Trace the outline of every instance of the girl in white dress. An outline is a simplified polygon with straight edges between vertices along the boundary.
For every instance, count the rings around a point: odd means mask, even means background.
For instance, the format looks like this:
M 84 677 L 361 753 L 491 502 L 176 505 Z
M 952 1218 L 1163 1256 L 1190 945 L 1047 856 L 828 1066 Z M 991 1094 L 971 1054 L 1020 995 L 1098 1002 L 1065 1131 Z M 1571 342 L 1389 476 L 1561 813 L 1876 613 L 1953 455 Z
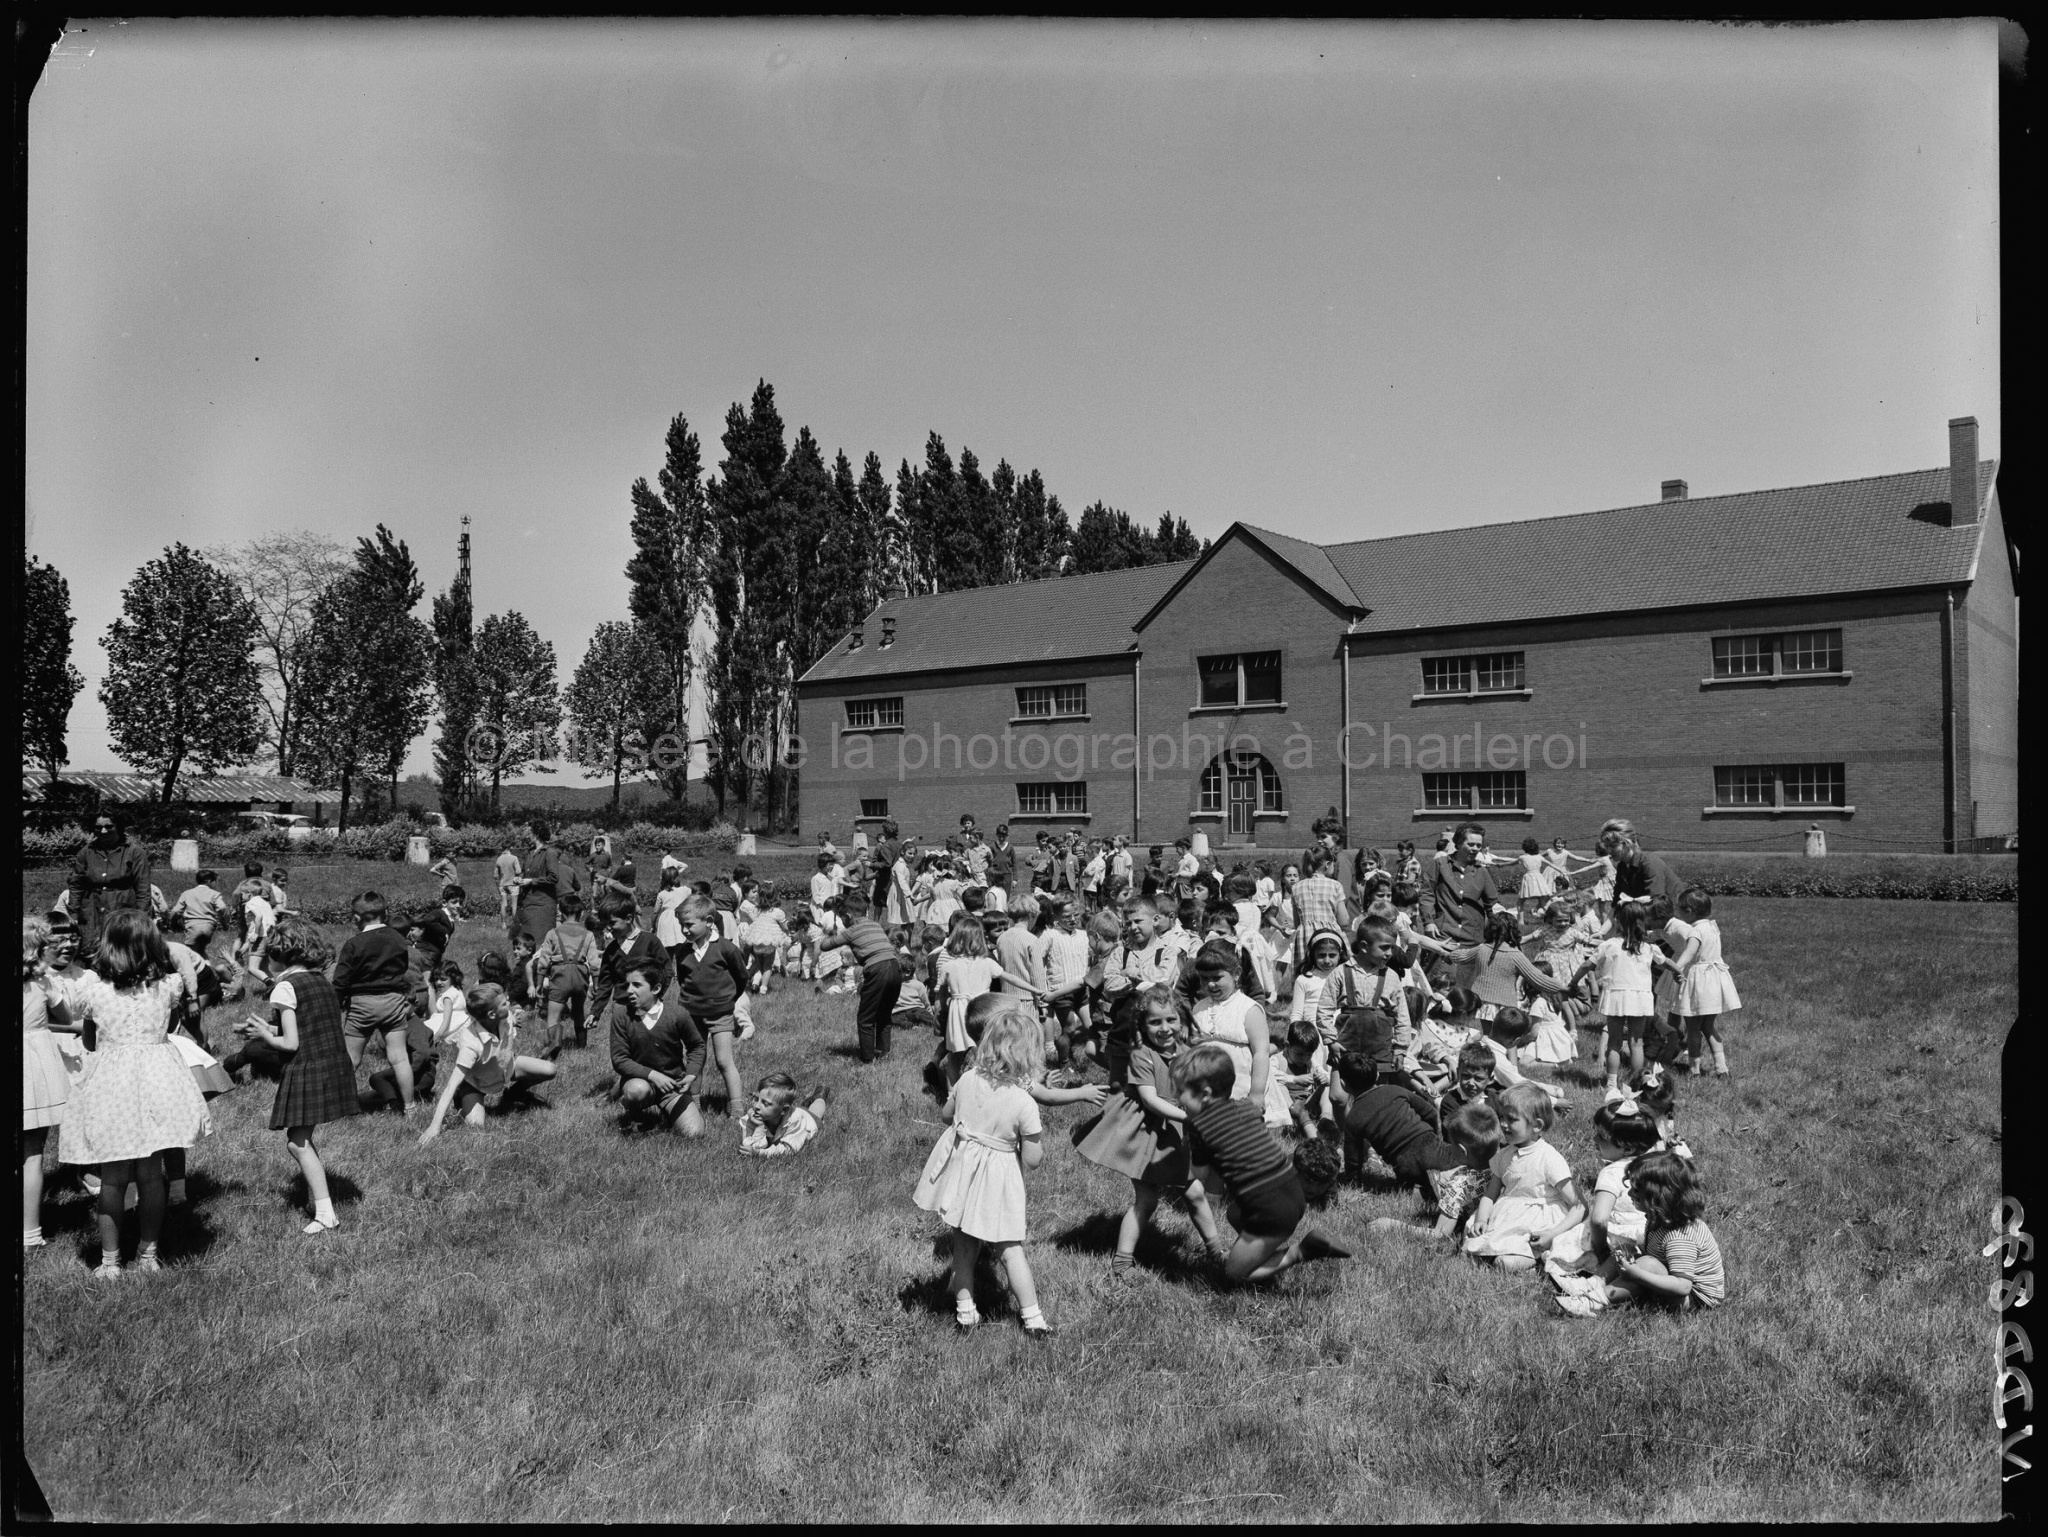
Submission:
M 916 1205 L 939 1216 L 952 1230 L 951 1282 L 957 1327 L 965 1331 L 981 1322 L 973 1293 L 974 1266 L 984 1243 L 992 1246 L 1005 1271 L 1027 1335 L 1041 1339 L 1053 1332 L 1040 1311 L 1033 1274 L 1021 1246 L 1026 1234 L 1024 1173 L 1038 1167 L 1043 1157 L 1039 1109 L 1027 1088 L 1042 1067 L 1044 1041 L 1036 1017 L 1021 1003 L 989 1019 L 970 1066 L 955 1085 L 943 1111 L 952 1122 L 936 1144 L 912 1194 Z
M 163 1150 L 186 1148 L 213 1129 L 206 1103 L 184 1059 L 168 1039 L 168 1024 L 186 986 L 151 919 L 140 911 L 122 910 L 110 915 L 95 960 L 96 979 L 80 989 L 81 1012 L 96 1021 L 96 1043 L 68 1104 L 60 1153 L 66 1164 L 100 1165 L 99 1224 L 102 1242 L 101 1278 L 120 1277 L 120 1223 L 125 1189 L 132 1179 L 139 1186 L 139 1248 L 134 1268 L 147 1273 L 159 1270 L 157 1244 L 166 1198 Z
M 1678 1012 L 1685 1017 L 1691 1074 L 1701 1075 L 1703 1047 L 1710 1043 L 1716 1076 L 1727 1077 L 1728 1069 L 1723 1044 L 1715 1029 L 1717 1016 L 1743 1007 L 1722 953 L 1722 938 L 1717 924 L 1711 917 L 1712 899 L 1705 889 L 1694 885 L 1680 892 L 1676 905 L 1680 923 L 1669 926 L 1667 932 L 1683 941 L 1672 963 L 1680 978 Z
M 1663 961 L 1662 952 L 1646 940 L 1647 903 L 1630 900 L 1617 904 L 1614 915 L 1618 933 L 1601 941 L 1592 957 L 1582 965 L 1571 981 L 1574 986 L 1589 973 L 1597 973 L 1600 985 L 1597 1008 L 1605 1020 L 1602 1047 L 1606 1057 L 1608 1088 L 1619 1086 L 1622 1046 L 1628 1047 L 1632 1071 L 1642 1073 L 1645 1063 L 1645 1040 L 1657 1017 L 1652 966 Z
M 938 965 L 936 993 L 945 1008 L 945 1048 L 949 1056 L 949 1068 L 955 1073 L 965 1065 L 968 1052 L 975 1046 L 967 1028 L 967 1010 L 973 1000 L 989 992 L 998 979 L 1021 992 L 1035 994 L 1038 990 L 1027 979 L 1014 975 L 987 954 L 986 930 L 975 915 L 962 913 L 955 922 Z
M 1269 1026 L 1263 1006 L 1238 990 L 1236 969 L 1218 946 L 1199 952 L 1195 965 L 1203 999 L 1194 1010 L 1195 1044 L 1217 1044 L 1231 1058 L 1235 1072 L 1230 1098 L 1248 1098 L 1259 1108 L 1268 1127 L 1284 1127 L 1292 1123 L 1291 1102 L 1285 1085 L 1273 1068 Z
M 1465 1253 L 1492 1259 L 1504 1270 L 1532 1270 L 1554 1239 L 1572 1231 L 1587 1219 L 1587 1210 L 1567 1161 L 1544 1137 L 1554 1113 L 1550 1097 L 1536 1084 L 1517 1084 L 1500 1095 L 1500 1124 L 1506 1144 L 1491 1161 L 1486 1189 L 1468 1223 Z

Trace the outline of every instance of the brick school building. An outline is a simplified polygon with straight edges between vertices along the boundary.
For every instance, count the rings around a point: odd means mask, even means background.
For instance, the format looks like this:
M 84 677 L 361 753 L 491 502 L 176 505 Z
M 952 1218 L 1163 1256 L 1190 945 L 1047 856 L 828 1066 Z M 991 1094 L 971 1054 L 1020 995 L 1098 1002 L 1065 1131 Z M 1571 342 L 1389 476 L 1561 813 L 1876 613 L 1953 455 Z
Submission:
M 1857 480 L 1695 499 L 1668 481 L 1658 502 L 1607 511 L 1320 546 L 1236 522 L 1195 562 L 884 601 L 798 683 L 804 830 L 841 832 L 891 819 L 922 840 L 954 832 L 963 812 L 1028 844 L 1041 826 L 1162 844 L 1201 828 L 1212 843 L 1304 847 L 1313 821 L 1335 809 L 1350 846 L 1419 842 L 1467 816 L 1486 822 L 1493 847 L 1563 835 L 1582 848 L 1606 817 L 1628 815 L 1654 846 L 1789 848 L 1816 821 L 1850 847 L 1950 849 L 2017 830 L 2017 551 L 2006 539 L 1992 461 L 1979 461 L 1975 419 L 1952 421 L 1947 466 Z

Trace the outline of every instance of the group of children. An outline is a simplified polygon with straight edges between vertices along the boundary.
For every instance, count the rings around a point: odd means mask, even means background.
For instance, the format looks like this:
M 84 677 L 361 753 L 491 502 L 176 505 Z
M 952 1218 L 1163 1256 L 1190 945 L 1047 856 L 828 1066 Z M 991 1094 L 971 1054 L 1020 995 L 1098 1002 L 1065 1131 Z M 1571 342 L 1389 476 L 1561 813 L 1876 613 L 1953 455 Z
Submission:
M 585 1043 L 591 1017 L 605 1029 L 622 1124 L 651 1123 L 700 1136 L 697 1084 L 708 1058 L 719 1071 L 745 1156 L 788 1156 L 815 1135 L 827 1098 L 771 1073 L 748 1097 L 738 1072 L 734 1043 L 753 1032 L 748 992 L 765 988 L 768 961 L 740 924 L 763 917 L 743 866 L 721 904 L 705 888 L 680 888 L 681 861 L 670 860 L 655 913 L 660 938 L 642 928 L 640 903 L 611 871 L 588 925 L 578 895 L 561 897 L 557 923 L 540 938 L 514 932 L 510 954 L 487 948 L 472 981 L 446 951 L 464 912 L 463 888 L 446 884 L 437 905 L 394 925 L 382 896 L 365 891 L 351 904 L 355 930 L 337 949 L 284 899 L 285 872 L 249 866 L 243 884 L 224 896 L 209 869 L 173 904 L 113 911 L 89 956 L 65 910 L 23 921 L 24 1249 L 42 1247 L 43 1163 L 53 1128 L 62 1164 L 77 1166 L 99 1205 L 103 1277 L 122 1274 L 119 1226 L 126 1210 L 139 1207 L 135 1270 L 153 1271 L 165 1206 L 183 1202 L 186 1151 L 213 1127 L 205 1102 L 250 1074 L 278 1080 L 271 1120 L 305 1177 L 312 1210 L 304 1232 L 317 1235 L 338 1225 L 315 1129 L 369 1110 L 428 1111 L 419 1142 L 430 1143 L 452 1124 L 481 1125 L 489 1100 L 516 1103 L 556 1076 L 561 1051 Z M 203 1009 L 254 992 L 266 1008 L 234 1026 L 235 1048 L 218 1061 L 205 1047 Z M 385 1059 L 358 1088 L 363 1055 L 374 1038 Z M 221 934 L 230 935 L 222 976 L 207 952 Z
M 1496 908 L 1479 945 L 1447 945 L 1416 922 L 1414 851 L 1363 867 L 1355 921 L 1315 924 L 1326 900 L 1299 882 L 1334 866 L 1320 850 L 1293 864 L 1232 869 L 1158 850 L 1140 875 L 1123 847 L 1064 850 L 1013 892 L 965 849 L 920 858 L 915 920 L 863 936 L 869 872 L 821 849 L 808 903 L 781 903 L 746 871 L 686 886 L 682 862 L 667 858 L 646 928 L 629 866 L 611 870 L 588 919 L 565 892 L 553 928 L 481 956 L 474 982 L 444 953 L 464 906 L 459 885 L 398 933 L 375 892 L 354 903 L 356 930 L 336 952 L 258 868 L 226 896 L 207 870 L 158 925 L 141 912 L 114 913 L 89 971 L 61 930 L 32 919 L 24 926 L 24 1246 L 40 1240 L 41 1164 L 52 1125 L 65 1163 L 99 1166 L 104 1275 L 120 1273 L 119 1219 L 130 1200 L 141 1207 L 137 1269 L 152 1270 L 164 1203 L 181 1198 L 184 1150 L 212 1127 L 205 1101 L 245 1069 L 278 1076 L 272 1119 L 309 1185 L 311 1235 L 337 1224 L 314 1129 L 371 1108 L 430 1109 L 420 1142 L 534 1092 L 596 1021 L 605 1032 L 621 1124 L 702 1135 L 699 1080 L 715 1066 L 747 1156 L 792 1156 L 815 1136 L 828 1099 L 777 1073 L 744 1092 L 735 1048 L 754 1031 L 749 998 L 783 971 L 840 991 L 892 966 L 894 1023 L 937 1036 L 926 1080 L 952 1121 L 917 1186 L 916 1200 L 953 1226 L 956 1317 L 973 1324 L 972 1272 L 981 1246 L 996 1249 L 1031 1333 L 1045 1327 L 1022 1245 L 1024 1174 L 1041 1160 L 1039 1106 L 1076 1103 L 1094 1111 L 1072 1134 L 1079 1156 L 1132 1182 L 1110 1270 L 1127 1275 L 1162 1197 L 1180 1201 L 1227 1282 L 1262 1280 L 1303 1261 L 1346 1253 L 1304 1219 L 1340 1173 L 1380 1172 L 1423 1193 L 1423 1221 L 1379 1224 L 1441 1236 L 1505 1270 L 1545 1270 L 1565 1311 L 1583 1316 L 1627 1300 L 1717 1306 L 1726 1288 L 1688 1151 L 1672 1137 L 1672 1069 L 1728 1071 L 1716 1017 L 1740 1007 L 1705 891 L 1690 887 L 1675 903 L 1544 904 L 1542 930 L 1527 941 L 1516 913 Z M 1564 1092 L 1523 1070 L 1573 1058 L 1572 1025 L 1596 1014 L 1602 1025 L 1608 1101 L 1595 1119 L 1602 1162 L 1590 1199 L 1547 1137 Z M 205 1053 L 198 1012 L 226 992 L 205 951 L 228 932 L 235 992 L 257 985 L 268 1004 L 224 1063 Z M 358 1090 L 361 1057 L 375 1036 L 386 1060 Z
M 1228 1280 L 1258 1279 L 1336 1247 L 1302 1223 L 1294 1192 L 1314 1201 L 1343 1173 L 1377 1172 L 1422 1193 L 1423 1220 L 1382 1219 L 1376 1226 L 1453 1239 L 1464 1253 L 1507 1270 L 1545 1271 L 1563 1312 L 1582 1317 L 1626 1301 L 1717 1307 L 1727 1286 L 1690 1151 L 1673 1136 L 1673 1070 L 1728 1072 L 1716 1017 L 1740 1007 L 1706 891 L 1687 887 L 1674 904 L 1598 897 L 1580 909 L 1546 900 L 1542 926 L 1526 939 L 1516 913 L 1496 907 L 1479 945 L 1448 945 L 1413 922 L 1412 881 L 1374 867 L 1360 893 L 1366 912 L 1351 927 L 1287 933 L 1245 869 L 1222 876 L 1223 908 L 1190 897 L 1171 913 L 1141 895 L 1087 915 L 1076 898 L 1011 898 L 1005 912 L 988 914 L 971 886 L 947 930 L 901 927 L 894 933 L 906 981 L 898 1015 L 947 1030 L 928 1076 L 955 1118 L 919 1185 L 918 1201 L 956 1227 L 954 1287 L 963 1324 L 974 1322 L 969 1271 L 978 1243 L 999 1248 L 1032 1333 L 1043 1324 L 1021 1250 L 1021 1176 L 1040 1161 L 1036 1112 L 990 1087 L 1014 1086 L 1033 1104 L 1089 1095 L 1088 1069 L 1105 1070 L 1107 1105 L 1073 1131 L 1080 1156 L 1133 1182 L 1111 1269 L 1126 1274 L 1162 1197 L 1177 1197 Z M 1546 1134 L 1568 1107 L 1564 1089 L 1524 1071 L 1575 1058 L 1572 1023 L 1598 1018 L 1607 1098 L 1595 1121 L 1601 1164 L 1590 1201 Z M 1008 1152 L 999 1219 L 968 1198 L 993 1178 L 979 1169 L 991 1150 Z M 983 1009 L 999 1009 L 1029 1041 L 989 1047 L 972 1025 Z M 1200 1135 L 1196 1101 L 1230 1103 L 1228 1135 Z M 1221 1242 L 1211 1190 L 1224 1193 L 1237 1243 Z

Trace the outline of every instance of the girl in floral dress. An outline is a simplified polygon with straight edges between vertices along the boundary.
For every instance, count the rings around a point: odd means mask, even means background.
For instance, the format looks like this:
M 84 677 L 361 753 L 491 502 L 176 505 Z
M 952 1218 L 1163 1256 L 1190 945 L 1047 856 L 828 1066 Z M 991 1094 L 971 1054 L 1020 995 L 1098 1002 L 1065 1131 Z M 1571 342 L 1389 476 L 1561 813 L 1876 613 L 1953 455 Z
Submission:
M 100 1166 L 99 1225 L 102 1241 L 101 1278 L 121 1276 L 120 1222 L 124 1192 L 131 1179 L 139 1185 L 139 1245 L 134 1269 L 147 1273 L 161 1269 L 156 1250 L 166 1199 L 163 1150 L 187 1148 L 213 1130 L 206 1104 L 184 1059 L 168 1039 L 168 1026 L 185 986 L 152 920 L 140 911 L 118 910 L 109 916 L 95 959 L 95 979 L 80 989 L 82 1013 L 96 1021 L 97 1041 L 67 1105 L 61 1151 L 64 1163 Z

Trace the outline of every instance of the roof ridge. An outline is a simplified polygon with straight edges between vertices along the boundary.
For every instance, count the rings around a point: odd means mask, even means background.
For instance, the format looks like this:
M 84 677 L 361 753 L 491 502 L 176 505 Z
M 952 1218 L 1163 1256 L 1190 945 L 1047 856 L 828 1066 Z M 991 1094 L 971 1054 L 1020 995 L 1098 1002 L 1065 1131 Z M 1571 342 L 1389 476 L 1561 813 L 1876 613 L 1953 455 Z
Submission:
M 1670 505 L 1662 500 L 1575 512 L 1423 530 L 1348 541 L 1321 547 L 1327 551 L 1389 543 L 1394 541 L 1491 528 L 1524 526 L 1536 523 L 1603 516 L 1622 512 Z M 1948 467 L 1944 465 L 1913 470 L 1735 492 L 1684 498 L 1689 504 L 1779 494 L 1810 489 L 1901 479 L 1916 475 L 1947 474 Z M 1979 461 L 1980 466 L 1999 462 L 1994 458 Z

